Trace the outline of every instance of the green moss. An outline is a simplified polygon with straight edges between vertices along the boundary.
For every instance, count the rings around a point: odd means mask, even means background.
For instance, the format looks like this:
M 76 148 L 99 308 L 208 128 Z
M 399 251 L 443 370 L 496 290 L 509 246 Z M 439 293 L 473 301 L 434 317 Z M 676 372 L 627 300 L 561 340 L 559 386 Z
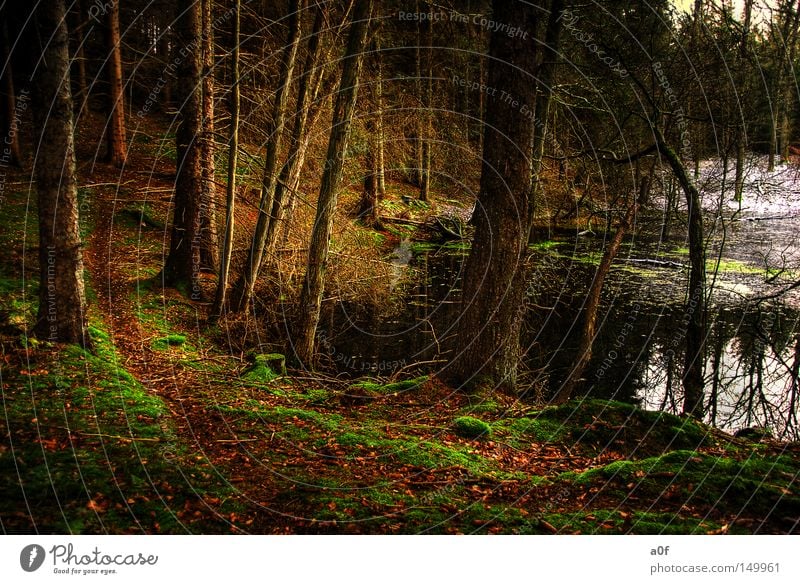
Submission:
M 422 377 L 385 384 L 381 384 L 374 381 L 364 380 L 350 385 L 347 391 L 354 396 L 362 392 L 372 393 L 378 395 L 388 395 L 413 391 L 419 388 L 427 382 L 429 378 L 427 375 Z
M 666 413 L 645 411 L 631 404 L 606 400 L 590 399 L 545 408 L 536 413 L 522 418 L 501 420 L 493 426 L 496 431 L 508 433 L 514 442 L 523 443 L 532 441 L 553 443 L 560 442 L 596 451 L 615 450 L 630 458 L 638 458 L 675 449 L 694 449 L 708 442 L 708 433 L 704 426 L 688 418 L 682 418 Z
M 178 439 L 166 405 L 163 400 L 143 387 L 121 364 L 108 334 L 95 322 L 89 328 L 93 353 L 71 344 L 60 349 L 31 349 L 30 357 L 37 363 L 36 369 L 18 377 L 6 371 L 5 406 L 5 423 L 16 438 L 14 452 L 0 452 L 0 473 L 21 479 L 0 483 L 0 513 L 7 530 L 30 531 L 35 520 L 37 529 L 55 533 L 118 533 L 136 531 L 184 533 L 193 529 L 190 521 L 181 520 L 175 513 L 210 484 L 202 476 L 210 477 L 210 469 L 189 455 Z M 203 532 L 224 530 L 225 526 L 197 525 L 196 529 Z M 15 512 L 26 507 L 31 510 L 31 519 Z M 169 502 L 162 495 L 169 492 Z
M 165 349 L 170 347 L 181 346 L 185 344 L 187 340 L 185 335 L 176 334 L 172 334 L 153 341 L 152 346 L 155 349 Z
M 492 399 L 478 399 L 476 402 L 462 408 L 461 408 L 460 412 L 464 414 L 497 413 L 503 410 L 503 407 L 499 403 Z
M 582 486 L 600 482 L 607 486 L 614 484 L 635 484 L 636 496 L 657 499 L 668 497 L 709 506 L 719 511 L 741 514 L 746 511 L 766 518 L 771 514 L 778 516 L 800 513 L 800 492 L 796 487 L 796 478 L 800 472 L 800 463 L 789 457 L 769 459 L 754 455 L 742 460 L 707 455 L 687 450 L 678 450 L 659 456 L 637 461 L 622 460 L 575 475 L 561 477 Z
M 710 273 L 715 271 L 719 273 L 760 274 L 766 271 L 762 268 L 757 267 L 736 260 L 728 259 L 721 259 L 717 264 L 717 258 L 712 258 L 706 260 L 706 271 Z
M 244 381 L 259 383 L 268 383 L 286 374 L 285 356 L 278 353 L 272 353 L 268 354 L 258 354 L 251 356 L 251 365 L 244 370 L 241 377 Z
M 704 534 L 719 529 L 722 525 L 712 520 L 689 516 L 681 513 L 664 513 L 602 509 L 561 513 L 549 513 L 542 516 L 544 520 L 557 529 L 559 533 L 608 534 L 671 535 Z
M 552 240 L 547 240 L 538 242 L 529 245 L 529 248 L 541 251 L 547 251 L 562 245 L 563 242 L 556 241 Z
M 430 469 L 461 467 L 478 477 L 491 472 L 493 464 L 477 454 L 473 454 L 463 447 L 449 446 L 432 441 L 389 437 L 384 433 L 376 429 L 361 428 L 346 431 L 336 437 L 337 443 L 352 450 L 354 456 L 368 455 L 419 468 Z
M 462 437 L 470 439 L 483 438 L 487 438 L 491 436 L 492 430 L 490 425 L 479 419 L 469 416 L 462 416 L 454 420 L 453 424 L 456 434 Z

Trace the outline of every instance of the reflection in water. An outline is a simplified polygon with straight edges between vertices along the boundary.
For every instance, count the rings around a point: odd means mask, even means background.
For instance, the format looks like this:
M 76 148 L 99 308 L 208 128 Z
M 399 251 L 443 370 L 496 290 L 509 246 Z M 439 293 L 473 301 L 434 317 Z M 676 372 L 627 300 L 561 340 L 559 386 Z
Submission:
M 704 366 L 707 421 L 728 431 L 754 426 L 768 427 L 778 438 L 793 439 L 800 437 L 797 420 L 800 343 L 797 309 L 783 304 L 761 305 L 721 291 L 713 294 Z M 683 319 L 683 271 L 671 269 L 640 271 L 619 261 L 606 282 L 593 355 L 578 393 L 639 403 L 645 408 L 679 413 L 682 405 Z M 331 361 L 341 373 L 355 377 L 363 375 L 384 375 L 412 366 L 434 372 L 448 357 L 459 313 L 460 278 L 466 251 L 440 249 L 420 254 L 403 269 L 410 248 L 405 242 L 395 255 L 398 279 L 391 283 L 398 300 L 393 306 L 365 311 L 353 305 L 340 304 L 327 316 L 328 328 L 322 331 Z M 529 389 L 526 397 L 545 401 L 555 394 L 575 361 L 580 334 L 582 309 L 595 267 L 590 261 L 572 259 L 575 248 L 565 253 L 550 249 L 534 253 L 524 340 L 526 373 L 521 379 Z

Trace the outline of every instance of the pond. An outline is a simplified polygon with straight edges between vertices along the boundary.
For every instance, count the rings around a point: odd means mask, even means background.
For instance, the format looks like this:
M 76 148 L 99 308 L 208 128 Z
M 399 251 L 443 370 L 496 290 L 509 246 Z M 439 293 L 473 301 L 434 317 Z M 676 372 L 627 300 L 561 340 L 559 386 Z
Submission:
M 778 203 L 748 205 L 746 200 L 741 210 L 707 207 L 709 312 L 704 367 L 707 421 L 728 431 L 755 426 L 768 427 L 776 437 L 798 439 L 798 371 L 800 367 L 800 299 L 797 289 L 786 290 L 800 278 L 795 208 L 780 208 Z M 639 403 L 648 409 L 680 412 L 682 401 L 681 377 L 685 328 L 682 324 L 688 273 L 686 242 L 679 237 L 663 240 L 649 232 L 643 214 L 642 226 L 625 242 L 605 282 L 592 358 L 580 387 L 581 394 Z M 437 247 L 402 241 L 393 257 L 393 303 L 372 308 L 341 302 L 320 323 L 321 351 L 338 371 L 347 376 L 388 375 L 404 370 L 436 371 L 449 357 L 460 311 L 460 282 L 468 248 L 459 242 Z M 607 240 L 564 232 L 559 236 L 529 249 L 530 274 L 523 339 L 525 353 L 521 381 L 526 397 L 544 404 L 559 389 L 575 361 L 581 333 L 583 305 Z M 707 202 L 715 197 L 713 188 L 706 186 Z

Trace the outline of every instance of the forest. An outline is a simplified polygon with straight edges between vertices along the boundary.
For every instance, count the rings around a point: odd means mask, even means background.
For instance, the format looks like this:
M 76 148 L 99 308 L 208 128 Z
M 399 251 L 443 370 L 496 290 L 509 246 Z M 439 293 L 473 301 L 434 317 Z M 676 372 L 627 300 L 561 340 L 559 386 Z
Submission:
M 0 528 L 6 534 L 800 534 L 800 75 L 800 3 L 793 0 L 647 0 L 576 2 L 572 0 L 39 0 L 0 3 L 0 396 Z

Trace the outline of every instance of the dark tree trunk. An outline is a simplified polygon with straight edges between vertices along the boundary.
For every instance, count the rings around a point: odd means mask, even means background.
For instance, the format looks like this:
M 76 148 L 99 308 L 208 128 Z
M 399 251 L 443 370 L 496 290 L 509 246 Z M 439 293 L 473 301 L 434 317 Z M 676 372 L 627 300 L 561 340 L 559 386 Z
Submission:
M 659 150 L 666 158 L 685 193 L 688 207 L 690 274 L 688 295 L 684 318 L 686 342 L 686 350 L 683 373 L 684 401 L 683 412 L 702 419 L 704 390 L 703 380 L 704 344 L 706 329 L 706 301 L 704 232 L 700 196 L 696 186 L 690 179 L 682 162 L 675 151 L 668 146 L 660 130 L 654 128 Z
M 591 359 L 602 290 L 606 278 L 613 262 L 621 246 L 624 237 L 636 213 L 637 203 L 632 203 L 605 251 L 597 270 L 589 290 L 584 310 L 584 321 L 581 339 L 576 360 L 570 374 L 561 387 L 551 403 L 563 403 L 571 398 L 582 379 L 583 374 Z
M 342 75 L 334 106 L 332 126 L 321 184 L 314 226 L 312 232 L 306 271 L 299 302 L 300 311 L 293 341 L 295 355 L 299 361 L 309 367 L 313 367 L 315 333 L 319 321 L 333 220 L 342 174 L 344 157 L 356 102 L 358 85 L 365 43 L 373 6 L 372 0 L 356 0 L 352 23 L 344 58 Z
M 380 82 L 378 78 L 372 88 L 372 105 L 373 111 L 366 120 L 365 125 L 368 143 L 365 159 L 363 189 L 358 212 L 359 219 L 366 225 L 372 227 L 377 225 L 379 221 L 379 161 L 382 142 L 379 132 L 380 103 L 380 93 L 377 86 Z M 377 41 L 374 40 L 371 49 L 373 59 L 377 59 Z M 375 33 L 376 40 L 379 33 Z
M 84 0 L 77 0 L 77 32 L 75 58 L 75 63 L 77 68 L 78 88 L 78 100 L 79 104 L 78 108 L 79 116 L 82 111 L 88 95 L 88 91 L 86 65 L 86 60 L 84 48 L 86 37 L 84 32 L 86 25 Z
M 531 148 L 534 130 L 532 115 L 520 115 L 525 112 L 531 113 L 536 97 L 535 76 L 537 41 L 532 34 L 525 38 L 512 37 L 496 31 L 491 36 L 488 86 L 497 88 L 496 95 L 487 97 L 483 160 L 479 195 L 473 220 L 476 226 L 475 235 L 463 278 L 463 311 L 459 321 L 455 356 L 444 374 L 451 383 L 464 388 L 485 386 L 509 390 L 516 390 L 518 365 L 521 357 L 520 334 L 527 271 L 525 267 L 528 236 L 531 184 Z M 493 18 L 499 22 L 512 22 L 524 30 L 535 31 L 541 3 L 494 1 Z
M 737 130 L 736 147 L 736 162 L 734 188 L 734 197 L 741 207 L 744 185 L 744 169 L 746 158 L 746 128 L 743 126 Z
M 51 341 L 87 344 L 86 317 L 86 304 L 83 276 L 83 264 L 80 235 L 73 130 L 73 116 L 69 69 L 70 61 L 65 5 L 63 0 L 38 3 L 33 13 L 35 33 L 44 44 L 41 54 L 37 53 L 32 80 L 32 100 L 36 158 L 35 163 L 39 225 L 39 254 L 40 270 L 39 303 L 37 319 L 33 332 L 39 338 Z
M 237 311 L 246 311 L 252 299 L 255 285 L 265 250 L 267 233 L 269 227 L 278 176 L 278 158 L 282 144 L 289 90 L 291 86 L 297 51 L 301 35 L 301 6 L 305 2 L 300 0 L 292 0 L 289 7 L 289 38 L 284 50 L 281 68 L 280 85 L 275 95 L 272 110 L 272 123 L 269 129 L 267 149 L 262 183 L 258 217 L 247 260 L 242 273 L 237 281 L 232 294 L 232 308 Z
M 536 211 L 535 206 L 541 195 L 541 187 L 540 174 L 544 152 L 550 108 L 560 52 L 559 47 L 562 24 L 563 0 L 553 0 L 550 11 L 545 37 L 545 41 L 542 51 L 542 65 L 540 70 L 538 88 L 534 113 L 535 117 L 534 130 L 532 169 L 532 190 L 530 210 L 530 221 L 531 229 L 528 241 L 533 242 L 536 238 L 536 233 L 533 227 L 534 216 Z
M 0 63 L 0 70 L 2 70 L 2 88 L 4 100 L 4 114 L 2 122 L 2 157 L 2 165 L 9 165 L 20 166 L 21 158 L 18 134 L 19 130 L 18 115 L 10 51 L 7 22 L 3 22 L 1 31 L 2 35 L 2 63 Z
M 268 225 L 265 240 L 265 257 L 272 257 L 277 238 L 278 226 L 284 219 L 287 208 L 287 193 L 290 201 L 294 199 L 293 194 L 299 183 L 299 173 L 303 166 L 307 142 L 303 141 L 306 131 L 307 125 L 312 107 L 312 101 L 316 98 L 323 71 L 318 71 L 320 40 L 325 13 L 323 7 L 317 6 L 311 34 L 309 38 L 306 57 L 302 72 L 299 78 L 299 84 L 294 122 L 290 139 L 290 145 L 287 159 L 282 167 L 275 189 L 275 194 L 272 207 L 271 220 Z M 320 111 L 316 107 L 315 112 Z
M 219 316 L 225 308 L 230 266 L 233 249 L 233 237 L 235 226 L 235 212 L 236 172 L 238 156 L 238 135 L 240 110 L 239 63 L 240 22 L 241 0 L 234 0 L 231 66 L 231 89 L 229 106 L 231 119 L 230 124 L 229 151 L 228 155 L 226 203 L 226 216 L 223 246 L 219 272 L 219 276 L 212 315 Z
M 422 115 L 422 132 L 423 136 L 421 154 L 420 189 L 419 200 L 425 202 L 429 201 L 430 197 L 432 152 L 431 151 L 433 136 L 432 105 L 433 97 L 433 63 L 432 46 L 433 42 L 432 21 L 428 20 L 426 24 L 426 61 L 424 85 L 424 111 Z
M 359 204 L 358 217 L 366 226 L 373 227 L 377 225 L 378 221 L 378 203 L 377 168 L 377 163 L 376 148 L 374 138 L 375 128 L 375 124 L 374 120 L 370 119 L 366 123 L 366 130 L 369 137 L 370 141 L 365 158 L 365 165 L 362 197 Z
M 213 0 L 202 0 L 202 133 L 199 137 L 202 153 L 202 199 L 201 230 L 202 234 L 201 249 L 201 266 L 211 271 L 217 271 L 219 264 L 219 245 L 216 218 L 215 151 L 216 150 L 214 128 L 214 47 L 213 24 Z
M 176 89 L 178 102 L 181 106 L 180 117 L 176 133 L 177 172 L 174 201 L 174 213 L 169 252 L 161 276 L 164 285 L 182 289 L 194 300 L 202 299 L 199 277 L 201 261 L 200 252 L 202 245 L 201 219 L 202 213 L 202 149 L 198 138 L 202 132 L 202 54 L 200 50 L 188 50 L 178 65 Z M 202 38 L 201 5 L 193 0 L 181 0 L 176 7 L 177 18 L 175 24 L 177 47 L 201 47 Z
M 124 164 L 127 154 L 124 103 L 122 62 L 120 46 L 119 1 L 112 1 L 106 13 L 108 59 L 106 67 L 109 86 L 109 116 L 106 131 L 107 150 L 106 157 L 108 162 L 113 165 L 119 167 Z

